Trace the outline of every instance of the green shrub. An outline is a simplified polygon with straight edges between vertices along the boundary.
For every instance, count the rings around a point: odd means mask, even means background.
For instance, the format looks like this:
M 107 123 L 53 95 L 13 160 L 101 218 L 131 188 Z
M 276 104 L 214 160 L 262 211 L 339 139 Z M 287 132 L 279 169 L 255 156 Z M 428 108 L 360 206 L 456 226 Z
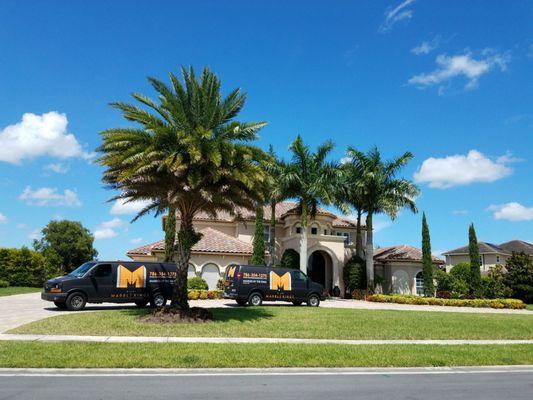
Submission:
M 188 279 L 187 283 L 188 289 L 201 290 L 206 290 L 208 289 L 208 285 L 206 281 L 203 278 L 199 277 L 193 277 Z
M 507 261 L 505 267 L 507 271 L 505 275 L 505 284 L 511 289 L 513 297 L 520 299 L 529 304 L 533 303 L 533 263 L 528 255 L 522 252 L 520 253 L 513 253 L 511 257 Z
M 287 268 L 295 269 L 299 269 L 300 258 L 299 254 L 296 250 L 292 249 L 287 249 L 283 254 L 280 263 L 280 267 Z
M 0 279 L 8 282 L 10 286 L 23 286 L 38 287 L 43 285 L 46 280 L 61 274 L 59 266 L 60 262 L 59 258 L 55 252 L 49 251 L 43 254 L 24 247 L 20 249 L 10 248 L 0 248 Z
M 505 281 L 505 273 L 503 267 L 500 265 L 496 265 L 495 267 L 491 268 L 486 276 L 482 276 L 482 289 L 483 297 L 488 298 L 494 299 L 499 298 L 507 298 L 512 296 L 513 294 L 512 290 L 508 287 Z
M 201 291 L 200 292 L 199 299 L 204 300 L 208 299 L 208 292 L 207 290 L 203 290 Z
M 197 300 L 199 298 L 200 294 L 201 293 L 197 290 L 188 290 L 188 299 L 191 300 Z
M 351 293 L 356 290 L 366 289 L 366 268 L 365 261 L 359 257 L 355 255 L 348 260 L 345 264 L 343 270 L 343 278 L 345 286 L 347 291 Z
M 411 295 L 386 295 L 379 294 L 367 297 L 368 301 L 388 303 L 427 305 L 449 306 L 458 307 L 466 307 L 487 308 L 504 309 L 502 308 L 513 309 L 524 309 L 527 305 L 520 300 L 516 299 L 449 299 L 429 297 L 423 297 Z
M 216 288 L 218 289 L 216 290 L 219 290 L 223 291 L 225 287 L 225 280 L 222 278 L 220 278 L 217 282 Z
M 10 286 L 8 281 L 4 280 L 0 280 L 0 288 L 5 288 Z

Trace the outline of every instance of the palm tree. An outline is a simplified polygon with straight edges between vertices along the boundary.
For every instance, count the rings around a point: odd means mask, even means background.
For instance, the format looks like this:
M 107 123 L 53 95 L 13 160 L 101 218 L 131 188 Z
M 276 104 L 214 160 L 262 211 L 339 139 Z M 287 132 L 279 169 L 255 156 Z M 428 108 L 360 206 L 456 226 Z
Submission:
M 262 197 L 265 174 L 259 164 L 266 156 L 264 152 L 248 143 L 256 139 L 258 130 L 264 126 L 264 122 L 243 123 L 235 120 L 245 102 L 246 95 L 238 89 L 233 90 L 223 99 L 220 90 L 220 81 L 208 68 L 204 69 L 200 78 L 196 78 L 194 69 L 182 69 L 183 84 L 174 74 L 170 74 L 170 86 L 154 78 L 148 80 L 159 96 L 157 102 L 137 92 L 132 95 L 144 108 L 120 102 L 111 104 L 123 113 L 124 118 L 140 125 L 135 128 L 116 128 L 102 132 L 103 143 L 99 149 L 101 156 L 98 161 L 106 167 L 103 180 L 109 187 L 121 192 L 116 198 L 132 201 L 141 199 L 151 201 L 133 220 L 153 211 L 157 216 L 169 209 L 169 218 L 175 218 L 173 208 L 179 218 L 180 224 L 175 243 L 177 274 L 170 306 L 184 310 L 188 309 L 187 290 L 187 271 L 191 249 L 201 236 L 193 227 L 193 219 L 200 211 L 215 215 L 219 211 L 235 212 L 239 208 L 254 209 L 256 202 L 263 201 Z
M 373 243 L 373 215 L 382 213 L 387 214 L 391 219 L 395 219 L 400 209 L 407 208 L 416 214 L 417 208 L 414 200 L 419 193 L 419 189 L 413 183 L 406 179 L 396 177 L 400 170 L 412 159 L 413 155 L 409 152 L 389 161 L 382 160 L 379 150 L 375 147 L 365 154 L 350 146 L 347 152 L 349 159 L 348 163 L 359 172 L 359 185 L 362 192 L 363 208 L 367 214 L 366 221 L 367 238 L 365 255 L 368 287 L 373 288 L 374 284 Z
M 341 166 L 340 170 L 342 183 L 338 187 L 339 192 L 337 196 L 340 201 L 344 202 L 347 206 L 355 211 L 357 215 L 356 224 L 356 237 L 355 241 L 356 245 L 356 256 L 363 260 L 364 256 L 364 251 L 363 246 L 361 221 L 364 208 L 363 187 L 361 184 L 362 176 L 362 172 L 354 163 L 348 162 L 344 162 Z
M 280 161 L 278 180 L 286 198 L 296 198 L 298 202 L 298 208 L 302 233 L 300 241 L 300 269 L 306 273 L 308 259 L 307 255 L 308 221 L 316 216 L 319 203 L 330 204 L 335 200 L 334 193 L 335 183 L 338 178 L 337 164 L 325 160 L 333 147 L 332 142 L 328 141 L 318 147 L 316 152 L 312 153 L 308 146 L 304 144 L 299 134 L 289 148 L 293 156 L 289 162 Z
M 270 253 L 269 265 L 273 267 L 276 263 L 276 207 L 277 203 L 282 201 L 286 198 L 285 195 L 286 190 L 283 187 L 278 177 L 282 174 L 281 162 L 271 145 L 268 152 L 269 156 L 265 164 L 265 169 L 268 173 L 268 177 L 266 183 L 266 196 L 268 203 L 269 201 L 271 215 L 269 227 L 269 255 Z

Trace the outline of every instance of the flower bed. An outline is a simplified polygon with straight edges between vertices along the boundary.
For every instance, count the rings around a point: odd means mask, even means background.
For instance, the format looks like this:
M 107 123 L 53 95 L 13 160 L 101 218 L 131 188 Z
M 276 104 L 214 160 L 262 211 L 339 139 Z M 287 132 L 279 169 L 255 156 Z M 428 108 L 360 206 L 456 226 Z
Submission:
M 368 296 L 367 301 L 387 303 L 409 304 L 420 305 L 431 305 L 444 306 L 465 307 L 488 308 L 503 309 L 525 309 L 527 305 L 520 300 L 514 299 L 450 299 L 430 297 L 425 297 L 410 295 L 391 295 L 375 294 L 377 295 Z
M 218 299 L 222 298 L 222 295 L 223 291 L 219 290 L 188 290 L 188 299 L 191 300 L 195 300 L 202 299 L 200 300 L 213 299 Z

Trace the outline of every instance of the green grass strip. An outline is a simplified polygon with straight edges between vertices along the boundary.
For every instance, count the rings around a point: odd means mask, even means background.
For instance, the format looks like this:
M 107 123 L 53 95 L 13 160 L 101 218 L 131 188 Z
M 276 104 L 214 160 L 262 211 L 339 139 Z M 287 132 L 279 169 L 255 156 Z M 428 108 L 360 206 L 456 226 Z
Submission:
M 62 313 L 58 316 L 39 321 L 14 329 L 11 333 L 82 335 L 136 336 L 246 337 L 308 338 L 329 339 L 533 339 L 533 315 L 482 314 L 410 311 L 364 310 L 297 307 L 267 307 L 225 308 L 213 309 L 216 321 L 210 323 L 182 324 L 148 324 L 140 321 L 138 317 L 151 311 L 134 309 L 93 312 Z
M 0 297 L 14 295 L 19 294 L 23 294 L 36 292 L 40 292 L 43 288 L 27 287 L 9 287 L 5 288 L 0 288 Z
M 228 367 L 401 367 L 533 364 L 533 345 L 423 346 L 419 345 L 382 346 L 304 345 L 296 344 L 163 344 L 141 343 L 124 344 L 110 343 L 71 343 L 2 342 L 0 346 L 0 367 L 67 368 L 170 368 L 185 367 L 189 368 Z

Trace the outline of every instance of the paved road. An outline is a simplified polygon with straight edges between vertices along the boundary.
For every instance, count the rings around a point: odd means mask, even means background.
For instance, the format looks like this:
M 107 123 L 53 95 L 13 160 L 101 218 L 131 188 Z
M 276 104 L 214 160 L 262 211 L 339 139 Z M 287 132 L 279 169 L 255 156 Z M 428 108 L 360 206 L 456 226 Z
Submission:
M 415 371 L 401 372 L 387 371 L 347 374 L 331 372 L 320 373 L 288 372 L 271 375 L 260 372 L 253 374 L 225 373 L 155 374 L 117 374 L 113 375 L 91 374 L 87 376 L 80 374 L 73 376 L 68 374 L 36 376 L 6 376 L 0 372 L 0 399 L 33 399 L 46 400 L 75 399 L 79 400 L 112 399 L 134 400 L 139 399 L 213 399 L 232 400 L 251 397 L 255 400 L 332 399 L 396 399 L 447 399 L 491 400 L 496 399 L 531 400 L 533 391 L 533 368 L 526 372 L 511 371 L 487 372 L 469 370 L 465 373 L 454 371 Z
M 59 311 L 52 303 L 44 301 L 40 299 L 40 293 L 33 293 L 19 295 L 0 297 L 0 333 L 4 333 L 11 329 L 24 324 L 56 315 L 68 313 L 67 311 Z M 461 307 L 450 307 L 428 306 L 394 304 L 382 303 L 375 303 L 360 301 L 338 299 L 340 300 L 328 300 L 321 303 L 321 306 L 327 308 L 343 308 L 360 309 L 383 310 L 406 310 L 473 313 L 495 313 L 518 314 L 527 314 L 533 317 L 533 312 L 526 310 L 510 310 L 488 309 Z M 207 307 L 236 307 L 235 301 L 223 300 L 197 300 L 190 302 L 192 306 Z M 89 304 L 86 309 L 88 311 L 136 307 L 131 305 L 120 306 L 109 304 L 94 305 Z M 265 303 L 269 305 L 287 306 L 288 303 Z

